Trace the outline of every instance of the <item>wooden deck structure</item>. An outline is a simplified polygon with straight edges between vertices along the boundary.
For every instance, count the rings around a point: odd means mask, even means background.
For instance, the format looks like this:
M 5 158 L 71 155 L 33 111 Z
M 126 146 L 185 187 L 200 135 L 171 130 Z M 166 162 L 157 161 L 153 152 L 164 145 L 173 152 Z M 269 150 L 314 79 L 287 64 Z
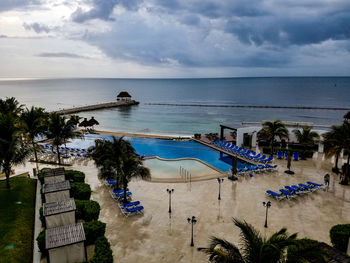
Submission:
M 240 160 L 251 164 L 256 165 L 257 163 L 251 160 L 242 158 L 241 156 L 229 151 L 222 148 L 216 146 L 210 143 L 205 142 L 201 140 L 194 138 L 192 139 L 197 142 L 207 146 L 222 153 L 232 157 L 232 160 L 236 159 L 234 158 L 240 159 Z

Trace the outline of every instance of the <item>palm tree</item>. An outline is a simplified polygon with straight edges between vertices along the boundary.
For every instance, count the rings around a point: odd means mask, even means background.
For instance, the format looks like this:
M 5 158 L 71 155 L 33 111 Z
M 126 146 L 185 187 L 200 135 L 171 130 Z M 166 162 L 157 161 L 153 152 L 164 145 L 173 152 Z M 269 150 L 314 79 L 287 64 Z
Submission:
M 126 190 L 129 183 L 131 179 L 135 178 L 139 178 L 146 179 L 150 178 L 150 171 L 148 168 L 144 167 L 141 160 L 138 156 L 134 155 L 127 154 L 123 154 L 122 157 L 120 178 L 122 182 L 124 190 L 124 202 L 127 202 Z
M 74 131 L 74 127 L 75 127 L 72 123 L 66 122 L 66 121 L 65 117 L 58 115 L 60 114 L 55 113 L 51 113 L 49 118 L 48 125 L 48 132 L 47 137 L 52 140 L 52 145 L 56 147 L 57 152 L 58 162 L 59 166 L 61 164 L 61 160 L 60 155 L 59 146 L 67 142 L 67 140 L 75 138 L 79 138 L 82 137 L 81 133 Z
M 340 154 L 343 149 L 343 145 L 342 147 L 343 141 L 341 127 L 342 126 L 337 126 L 333 125 L 330 129 L 332 130 L 324 134 L 323 135 L 324 140 L 323 141 L 325 148 L 326 156 L 328 157 L 334 155 L 335 155 L 335 166 L 332 170 L 336 173 L 339 173 L 338 162 Z
M 47 115 L 44 110 L 43 108 L 37 107 L 31 107 L 30 109 L 26 108 L 23 112 L 20 117 L 22 130 L 27 138 L 27 140 L 32 144 L 33 152 L 34 150 L 35 161 L 38 162 L 37 153 L 37 145 L 34 139 L 39 134 L 45 131 L 46 127 L 45 123 Z
M 307 127 L 303 127 L 301 132 L 299 129 L 293 130 L 293 131 L 300 145 L 302 146 L 303 150 L 301 154 L 301 158 L 304 159 L 306 159 L 306 149 L 313 146 L 315 142 L 315 140 L 319 138 L 319 134 L 313 131 L 311 131 L 311 128 Z
M 121 136 L 118 140 L 116 137 L 112 137 L 112 141 L 102 140 L 95 140 L 95 146 L 89 148 L 89 155 L 95 162 L 96 166 L 100 168 L 102 177 L 113 177 L 117 180 L 119 184 L 123 186 L 124 190 L 124 200 L 126 203 L 126 192 L 127 186 L 130 180 L 135 177 L 148 178 L 150 173 L 148 169 L 142 166 L 142 162 L 136 153 L 130 142 L 125 140 Z
M 18 101 L 13 97 L 9 98 L 4 99 L 6 100 L 0 99 L 0 113 L 6 114 L 10 114 L 12 117 L 17 118 L 21 113 L 23 109 L 23 105 L 20 105 Z
M 198 248 L 199 251 L 202 251 L 208 255 L 210 262 L 219 263 L 278 263 L 282 262 L 293 263 L 308 263 L 308 259 L 315 258 L 323 260 L 317 262 L 324 262 L 325 254 L 320 249 L 316 247 L 317 244 L 304 239 L 300 240 L 297 239 L 297 234 L 288 235 L 286 229 L 284 228 L 273 234 L 268 238 L 264 237 L 251 225 L 243 221 L 237 219 L 233 219 L 234 224 L 241 229 L 241 247 L 240 249 L 235 245 L 226 240 L 215 237 L 211 237 L 210 242 L 210 246 L 207 248 Z
M 287 256 L 286 263 L 299 263 L 318 262 L 322 263 L 324 262 L 328 262 L 326 252 L 321 249 L 318 247 L 319 243 L 319 242 L 310 239 L 304 238 L 305 239 L 300 239 L 296 240 L 294 245 L 289 246 L 287 250 Z
M 12 166 L 19 164 L 24 163 L 25 160 L 29 153 L 28 149 L 21 145 L 21 132 L 18 126 L 17 126 L 15 118 L 11 114 L 7 113 L 7 114 L 0 113 L 0 161 L 1 167 L 5 174 L 6 178 L 6 185 L 9 190 L 10 184 L 9 179 L 11 171 Z
M 288 138 L 289 133 L 287 128 L 285 126 L 280 120 L 277 120 L 273 122 L 267 121 L 263 123 L 263 128 L 260 132 L 260 135 L 270 142 L 271 144 L 271 154 L 273 154 L 273 146 L 276 137 L 279 137 L 279 139 L 286 138 Z
M 253 226 L 243 221 L 237 219 L 233 219 L 234 225 L 241 229 L 241 239 L 242 247 L 240 249 L 235 245 L 223 239 L 212 237 L 208 248 L 198 248 L 198 250 L 202 251 L 209 255 L 209 261 L 217 263 L 221 262 L 230 263 L 264 263 L 262 262 L 276 263 L 281 261 L 288 246 L 295 244 L 297 233 L 289 236 L 286 229 L 284 228 L 270 236 L 269 238 L 263 237 L 261 235 Z
M 334 152 L 339 155 L 342 150 L 347 151 L 348 155 L 344 177 L 341 183 L 347 185 L 349 180 L 349 175 L 350 169 L 349 171 L 350 161 L 350 122 L 346 121 L 345 120 L 341 126 L 332 126 L 332 130 L 324 135 L 325 140 L 324 141 L 324 142 L 328 149 L 328 153 Z M 337 159 L 336 162 L 337 164 Z

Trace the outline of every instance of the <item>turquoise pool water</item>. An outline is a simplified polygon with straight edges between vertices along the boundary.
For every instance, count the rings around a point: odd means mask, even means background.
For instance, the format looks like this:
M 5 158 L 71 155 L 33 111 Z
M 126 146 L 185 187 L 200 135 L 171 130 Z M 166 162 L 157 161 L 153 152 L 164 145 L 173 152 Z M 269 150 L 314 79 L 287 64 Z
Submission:
M 181 141 L 158 139 L 127 137 L 126 137 L 124 138 L 130 142 L 138 154 L 148 156 L 158 156 L 165 159 L 194 158 L 199 159 L 207 163 L 224 172 L 232 170 L 232 162 L 230 157 L 224 154 L 221 154 L 217 151 L 191 140 L 187 141 Z M 100 135 L 86 135 L 84 140 L 80 139 L 75 139 L 68 143 L 67 142 L 67 147 L 80 148 L 84 148 L 86 149 L 94 145 L 94 141 L 101 138 L 110 140 L 112 136 Z M 237 166 L 239 168 L 244 166 L 244 163 L 239 161 Z

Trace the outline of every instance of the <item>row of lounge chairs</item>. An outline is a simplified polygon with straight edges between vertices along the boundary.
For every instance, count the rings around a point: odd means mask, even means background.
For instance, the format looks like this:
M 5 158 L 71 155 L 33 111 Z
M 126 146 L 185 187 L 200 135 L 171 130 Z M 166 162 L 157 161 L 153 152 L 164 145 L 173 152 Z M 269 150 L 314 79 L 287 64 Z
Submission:
M 73 148 L 64 146 L 60 146 L 58 147 L 60 151 L 60 152 L 65 153 L 63 152 L 68 152 L 83 153 L 87 153 L 87 149 L 79 148 Z M 50 144 L 43 144 L 42 147 L 44 149 L 51 149 L 54 147 Z
M 282 152 L 283 151 L 278 151 L 277 154 L 277 159 L 287 159 L 288 157 L 288 151 Z M 297 152 L 293 152 L 293 159 L 294 161 L 298 161 L 299 159 L 299 153 Z
M 130 202 L 124 203 L 123 199 L 124 197 L 124 189 L 117 190 L 113 190 L 117 185 L 118 184 L 116 180 L 112 179 L 106 179 L 105 181 L 105 185 L 109 186 L 111 188 L 109 192 L 110 192 L 111 197 L 118 202 L 118 205 L 121 210 L 122 214 L 127 217 L 132 215 L 143 214 L 144 210 L 144 208 L 139 201 Z M 131 201 L 132 194 L 127 187 L 126 192 L 126 194 L 128 201 Z
M 62 152 L 60 151 L 62 157 L 67 158 L 86 158 L 87 156 L 87 154 L 83 153 L 70 153 Z M 39 152 L 39 153 L 48 155 L 57 155 L 57 152 L 54 150 L 42 150 L 40 151 Z
M 259 165 L 247 165 L 243 168 L 238 168 L 237 170 L 237 174 L 240 175 L 251 175 L 251 173 L 271 172 L 273 172 L 277 171 L 277 165 L 271 165 L 267 164 L 263 165 L 261 164 L 257 164 Z
M 326 187 L 322 184 L 320 184 L 309 181 L 307 181 L 306 184 L 301 183 L 297 185 L 286 186 L 283 188 L 279 190 L 279 193 L 273 192 L 275 191 L 267 190 L 266 193 L 267 195 L 276 199 L 276 200 L 289 199 L 294 198 L 297 196 L 308 193 L 313 192 L 317 190 L 323 189 Z
M 243 148 L 224 141 L 218 140 L 214 142 L 211 143 L 214 145 L 228 151 L 240 156 L 246 159 L 252 160 L 256 162 L 267 163 L 272 161 L 273 160 L 273 156 L 272 155 L 268 157 L 266 155 L 262 155 L 253 151 L 246 149 Z

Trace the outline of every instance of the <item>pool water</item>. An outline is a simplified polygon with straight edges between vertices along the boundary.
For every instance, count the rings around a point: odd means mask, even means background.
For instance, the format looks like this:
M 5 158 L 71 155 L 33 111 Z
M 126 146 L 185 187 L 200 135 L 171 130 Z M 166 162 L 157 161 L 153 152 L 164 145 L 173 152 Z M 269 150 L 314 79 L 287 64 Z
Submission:
M 152 159 L 148 159 L 144 161 L 146 167 L 150 168 L 152 178 L 170 179 L 171 178 L 189 180 L 189 175 L 193 179 L 200 177 L 211 175 L 215 175 L 217 176 L 221 174 L 206 165 L 198 161 L 194 160 L 185 160 L 169 161 L 165 161 L 154 158 Z
M 207 163 L 224 172 L 232 170 L 232 159 L 228 156 L 217 151 L 211 148 L 191 140 L 183 141 L 159 139 L 128 137 L 123 137 L 132 144 L 138 154 L 148 156 L 158 156 L 165 159 L 194 158 L 199 159 Z M 78 148 L 82 148 L 86 149 L 94 145 L 94 141 L 97 139 L 102 139 L 111 140 L 112 136 L 102 135 L 93 135 L 85 135 L 85 139 L 74 139 L 69 143 L 67 143 L 67 147 Z M 238 160 L 237 167 L 239 168 L 244 167 L 245 163 Z

